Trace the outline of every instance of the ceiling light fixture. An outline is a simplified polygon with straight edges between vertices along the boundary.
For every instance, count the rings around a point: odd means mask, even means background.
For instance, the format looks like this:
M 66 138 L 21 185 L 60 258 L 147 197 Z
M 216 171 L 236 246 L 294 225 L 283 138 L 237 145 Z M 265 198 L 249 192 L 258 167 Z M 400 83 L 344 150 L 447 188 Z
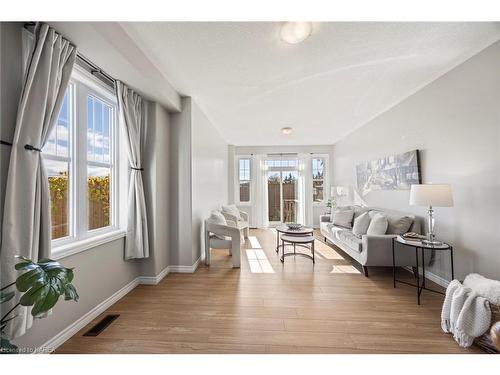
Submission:
M 310 36 L 312 32 L 312 22 L 285 22 L 282 26 L 280 34 L 282 40 L 288 43 L 292 44 L 296 44 L 302 42 Z
M 293 128 L 289 127 L 283 127 L 281 130 L 282 134 L 287 135 L 291 135 L 293 131 Z

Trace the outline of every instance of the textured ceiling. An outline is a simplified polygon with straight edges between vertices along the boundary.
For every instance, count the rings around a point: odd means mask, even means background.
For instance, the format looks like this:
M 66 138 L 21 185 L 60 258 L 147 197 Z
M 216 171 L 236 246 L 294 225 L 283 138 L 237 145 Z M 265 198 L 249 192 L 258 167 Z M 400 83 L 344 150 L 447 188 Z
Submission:
M 500 38 L 500 23 L 314 23 L 313 35 L 303 43 L 290 46 L 279 39 L 280 22 L 236 23 L 161 22 L 157 23 L 122 23 L 124 29 L 181 94 L 192 96 L 230 144 L 242 145 L 332 144 Z M 292 136 L 281 135 L 280 129 L 286 126 L 295 128 Z

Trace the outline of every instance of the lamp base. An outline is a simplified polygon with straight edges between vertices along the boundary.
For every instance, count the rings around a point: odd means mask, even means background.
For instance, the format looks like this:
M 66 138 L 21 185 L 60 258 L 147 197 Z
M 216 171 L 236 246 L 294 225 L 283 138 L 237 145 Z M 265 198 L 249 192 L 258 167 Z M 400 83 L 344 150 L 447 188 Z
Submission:
M 423 238 L 422 243 L 429 246 L 439 246 L 443 245 L 443 243 L 442 241 L 432 240 L 424 239 Z

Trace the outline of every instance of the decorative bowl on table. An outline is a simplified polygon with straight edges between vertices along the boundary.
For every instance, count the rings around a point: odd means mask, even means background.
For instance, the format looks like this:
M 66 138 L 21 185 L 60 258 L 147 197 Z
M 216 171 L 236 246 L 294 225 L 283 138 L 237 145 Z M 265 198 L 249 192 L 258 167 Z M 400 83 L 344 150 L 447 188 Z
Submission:
M 302 224 L 294 223 L 288 223 L 287 226 L 290 230 L 299 230 L 302 226 Z

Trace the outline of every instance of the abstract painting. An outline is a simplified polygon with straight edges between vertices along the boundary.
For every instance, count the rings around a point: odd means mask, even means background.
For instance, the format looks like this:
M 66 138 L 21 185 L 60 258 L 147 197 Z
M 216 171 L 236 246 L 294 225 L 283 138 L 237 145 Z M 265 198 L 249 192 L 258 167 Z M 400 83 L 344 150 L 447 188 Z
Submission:
M 392 155 L 356 165 L 357 183 L 358 192 L 363 196 L 374 190 L 409 190 L 411 185 L 421 183 L 419 163 L 418 150 L 414 150 L 405 153 Z

